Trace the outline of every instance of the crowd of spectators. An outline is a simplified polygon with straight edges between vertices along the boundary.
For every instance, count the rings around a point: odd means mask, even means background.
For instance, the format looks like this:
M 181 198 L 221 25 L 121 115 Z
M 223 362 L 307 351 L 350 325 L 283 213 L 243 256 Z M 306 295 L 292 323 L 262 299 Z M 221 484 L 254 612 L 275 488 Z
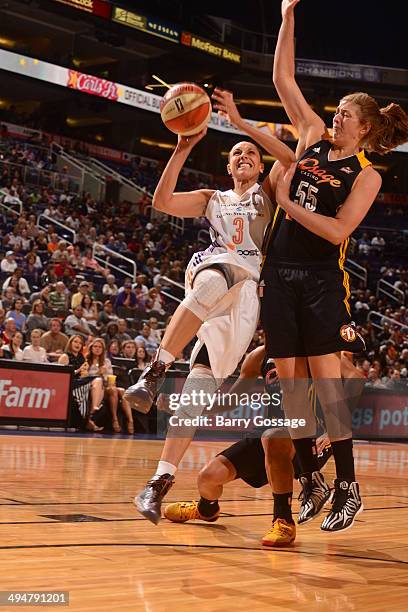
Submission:
M 3 191 L 3 202 L 12 207 L 13 203 L 21 203 L 23 212 L 15 216 L 0 209 L 0 354 L 15 359 L 40 362 L 56 362 L 65 351 L 68 340 L 77 335 L 84 340 L 85 353 L 98 337 L 103 340 L 107 359 L 114 357 L 133 359 L 142 367 L 148 362 L 158 346 L 166 323 L 183 295 L 184 273 L 191 255 L 204 247 L 197 239 L 197 226 L 192 222 L 186 224 L 184 235 L 173 231 L 166 218 L 152 219 L 145 215 L 145 205 L 151 201 L 147 195 L 141 204 L 97 202 L 87 193 L 73 193 L 63 175 L 58 188 L 30 183 L 30 175 L 21 171 L 22 166 L 54 172 L 53 157 L 49 150 L 3 139 L 0 186 Z M 396 379 L 407 380 L 408 350 L 406 301 L 408 297 L 408 251 L 398 264 L 392 259 L 396 236 L 377 229 L 366 229 L 359 234 L 353 248 L 353 259 L 369 269 L 368 287 L 358 283 L 352 286 L 351 304 L 353 316 L 367 347 L 364 357 L 358 358 L 358 366 L 368 378 L 370 385 L 391 385 Z M 161 169 L 161 164 L 131 164 L 131 176 L 138 180 L 143 172 L 151 177 L 153 189 Z M 380 277 L 389 284 L 388 293 L 375 294 L 375 285 Z M 123 255 L 135 265 L 136 273 L 113 256 L 111 252 Z M 259 328 L 249 350 L 263 342 L 263 333 Z M 193 188 L 194 178 L 188 174 L 183 178 L 187 189 Z M 38 227 L 36 218 L 41 214 L 52 220 Z M 190 345 L 177 359 L 188 362 Z M 65 235 L 58 222 L 74 230 Z M 108 246 L 110 255 L 103 248 Z M 395 227 L 395 235 L 401 234 Z

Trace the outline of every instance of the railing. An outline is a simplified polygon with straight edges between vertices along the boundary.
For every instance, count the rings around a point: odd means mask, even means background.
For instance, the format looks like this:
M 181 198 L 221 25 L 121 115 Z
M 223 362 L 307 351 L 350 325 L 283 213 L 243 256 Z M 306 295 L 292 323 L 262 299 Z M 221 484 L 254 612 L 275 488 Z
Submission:
M 4 199 L 9 193 L 3 189 L 0 189 L 0 196 L 1 200 L 0 203 L 0 207 L 10 214 L 14 215 L 19 217 L 22 213 L 23 209 L 22 201 L 10 203 L 12 202 L 7 203 L 9 204 L 4 204 Z M 17 207 L 18 210 L 16 210 L 12 207 Z
M 393 300 L 402 305 L 405 303 L 405 294 L 401 289 L 395 288 L 392 284 L 388 282 L 383 279 L 380 279 L 377 284 L 376 295 L 378 299 L 380 293 L 385 294 L 388 298 Z
M 392 326 L 396 326 L 400 328 L 400 330 L 407 334 L 408 330 L 408 326 L 403 324 L 397 320 L 389 317 L 379 312 L 375 311 L 371 311 L 367 316 L 367 320 L 375 327 L 379 329 L 383 329 L 384 322 L 388 323 Z M 376 321 L 377 318 L 377 323 Z M 378 321 L 379 318 L 379 323 Z
M 81 191 L 88 191 L 95 200 L 104 200 L 106 188 L 106 181 L 99 173 L 90 169 L 88 165 L 84 163 L 76 157 L 69 154 L 58 144 L 54 142 L 52 145 L 52 151 L 57 157 L 57 166 L 60 168 L 66 166 L 72 173 L 80 183 Z
M 166 217 L 170 226 L 176 231 L 184 235 L 185 225 L 185 219 L 180 217 L 173 216 L 158 210 L 151 206 L 150 217 L 151 221 L 158 219 L 162 219 Z
M 146 194 L 146 190 L 145 190 L 134 182 L 109 166 L 97 159 L 92 157 L 90 160 L 91 166 L 101 173 L 105 176 L 105 180 L 110 176 L 121 184 L 121 188 L 120 199 L 138 203 L 137 202 Z
M 28 185 L 40 187 L 50 187 L 57 191 L 67 191 L 71 193 L 80 193 L 81 185 L 77 177 L 63 173 L 45 170 L 39 170 L 33 167 L 14 163 L 8 161 L 0 160 L 0 169 L 9 167 L 12 173 L 17 175 L 21 182 Z
M 43 230 L 47 230 L 47 226 L 42 224 L 41 220 L 44 219 L 54 226 L 57 226 L 57 228 L 61 228 L 65 232 L 70 232 L 70 237 L 63 233 L 62 237 L 68 242 L 72 244 L 76 244 L 76 232 L 71 228 L 56 220 L 49 216 L 44 214 L 40 214 L 37 218 L 37 226 Z
M 160 276 L 160 281 L 162 280 L 169 284 L 182 290 L 184 295 L 184 293 L 185 288 L 184 285 L 167 277 L 168 276 Z M 180 298 L 169 292 L 165 290 L 167 289 L 162 287 L 161 290 L 161 294 L 162 294 L 169 299 L 174 301 L 178 303 L 182 303 L 182 298 Z
M 347 259 L 344 266 L 345 270 L 352 276 L 357 278 L 363 282 L 365 287 L 367 287 L 368 274 L 367 269 L 351 259 Z
M 112 270 L 114 270 L 130 278 L 135 282 L 137 273 L 137 266 L 135 262 L 131 259 L 103 245 L 97 243 L 93 245 L 93 255 L 96 260 L 100 263 Z M 116 265 L 111 262 L 111 257 L 114 257 L 122 261 L 126 261 L 131 266 L 132 272 Z M 100 256 L 101 252 L 106 253 L 108 259 L 104 259 Z

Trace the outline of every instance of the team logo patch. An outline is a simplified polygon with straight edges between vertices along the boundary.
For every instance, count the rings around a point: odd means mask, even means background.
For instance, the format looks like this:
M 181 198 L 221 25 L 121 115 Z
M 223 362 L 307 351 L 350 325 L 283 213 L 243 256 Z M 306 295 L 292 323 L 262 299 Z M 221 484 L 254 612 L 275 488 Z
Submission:
M 313 151 L 317 153 L 320 153 L 320 147 L 317 147 L 313 148 Z
M 343 325 L 340 329 L 340 335 L 343 340 L 347 342 L 354 342 L 356 338 L 356 332 L 352 325 L 348 324 L 349 325 Z
M 355 171 L 352 168 L 348 167 L 342 167 L 341 170 L 342 171 L 348 174 L 352 173 Z

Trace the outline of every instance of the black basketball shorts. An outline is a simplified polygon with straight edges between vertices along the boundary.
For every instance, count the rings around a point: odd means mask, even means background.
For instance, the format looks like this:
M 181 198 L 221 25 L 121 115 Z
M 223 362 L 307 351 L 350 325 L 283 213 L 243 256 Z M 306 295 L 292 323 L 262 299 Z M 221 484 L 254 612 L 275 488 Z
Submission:
M 299 356 L 317 356 L 342 351 L 359 352 L 365 349 L 364 340 L 357 332 L 351 318 L 350 309 L 348 300 L 350 296 L 348 274 L 338 269 L 325 269 L 310 267 L 271 267 L 262 271 L 261 319 L 265 334 L 267 355 L 273 358 L 281 358 Z

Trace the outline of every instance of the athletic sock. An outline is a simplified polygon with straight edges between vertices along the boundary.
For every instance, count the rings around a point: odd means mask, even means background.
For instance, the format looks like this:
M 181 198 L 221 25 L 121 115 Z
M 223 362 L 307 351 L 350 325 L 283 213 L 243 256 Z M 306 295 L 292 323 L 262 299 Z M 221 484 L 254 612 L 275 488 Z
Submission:
M 274 510 L 273 521 L 279 518 L 284 519 L 288 523 L 294 524 L 291 508 L 292 498 L 293 492 L 292 492 L 278 494 L 273 492 Z
M 296 451 L 297 457 L 300 463 L 301 469 L 302 474 L 308 473 L 310 474 L 315 471 L 319 471 L 317 455 L 316 442 L 315 438 L 309 438 L 295 439 L 292 440 Z
M 159 462 L 154 476 L 160 476 L 166 474 L 170 474 L 168 475 L 174 476 L 177 470 L 177 466 L 174 465 L 166 461 L 161 460 Z
M 169 365 L 175 361 L 175 356 L 166 350 L 161 347 L 159 347 L 156 353 L 153 358 L 153 362 L 155 360 L 162 361 L 166 366 Z
M 208 500 L 202 497 L 201 497 L 198 503 L 198 510 L 201 515 L 207 517 L 211 517 L 215 515 L 219 511 L 220 507 L 219 508 L 218 500 Z
M 352 438 L 342 440 L 333 442 L 331 444 L 336 467 L 336 474 L 338 479 L 342 481 L 355 482 L 355 475 L 353 451 L 353 443 Z

